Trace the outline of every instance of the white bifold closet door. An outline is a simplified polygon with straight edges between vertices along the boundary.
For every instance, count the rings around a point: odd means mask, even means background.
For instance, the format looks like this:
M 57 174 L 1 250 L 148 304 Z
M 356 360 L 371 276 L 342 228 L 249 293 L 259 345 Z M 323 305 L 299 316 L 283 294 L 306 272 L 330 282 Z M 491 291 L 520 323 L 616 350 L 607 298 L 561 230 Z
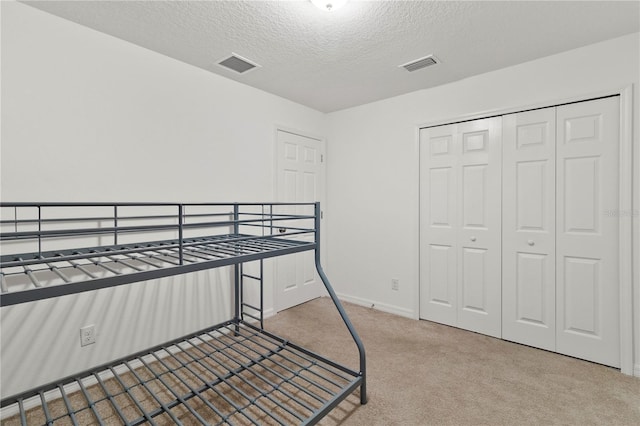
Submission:
M 502 263 L 503 277 L 503 296 L 502 300 L 503 318 L 502 338 L 549 350 L 555 351 L 556 343 L 555 248 L 556 244 L 555 219 L 556 168 L 555 163 L 556 128 L 555 107 L 503 116 L 503 259 Z
M 618 97 L 596 100 L 504 116 L 503 149 L 503 300 L 503 338 L 616 367 L 620 366 L 619 337 L 618 220 L 614 213 L 618 207 L 618 170 L 619 124 Z
M 501 336 L 501 157 L 501 117 L 492 118 L 422 129 L 420 136 L 420 188 L 421 193 L 420 210 L 421 269 L 420 286 L 420 317 L 497 337 Z
M 619 320 L 619 218 L 616 213 L 619 207 L 619 98 L 614 97 L 557 107 L 557 191 L 556 195 L 557 223 L 556 261 L 557 351 L 569 355 L 616 367 L 620 367 Z

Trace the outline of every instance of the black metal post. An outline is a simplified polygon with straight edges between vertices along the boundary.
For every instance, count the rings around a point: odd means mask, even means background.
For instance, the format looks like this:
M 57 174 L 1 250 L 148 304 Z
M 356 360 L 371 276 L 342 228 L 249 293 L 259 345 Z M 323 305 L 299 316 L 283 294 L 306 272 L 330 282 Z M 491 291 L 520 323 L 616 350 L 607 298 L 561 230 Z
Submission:
M 118 206 L 116 205 L 114 205 L 114 245 L 117 245 L 118 243 Z
M 183 265 L 184 260 L 183 253 L 183 205 L 179 203 L 178 208 L 178 219 L 179 227 L 178 231 L 179 235 L 178 237 L 179 243 L 179 265 Z
M 235 295 L 234 299 L 234 304 L 236 327 L 236 332 L 239 332 L 238 324 L 240 319 L 240 313 L 241 309 L 240 304 L 240 293 L 241 269 L 239 264 L 235 262 L 234 267 L 234 289 Z M 233 227 L 233 231 L 234 235 L 239 235 L 239 207 L 238 203 L 234 203 L 233 221 L 234 221 Z
M 41 206 L 38 206 L 38 254 L 41 258 L 42 250 L 42 238 L 41 233 L 42 229 L 41 222 Z
M 260 288 L 260 328 L 264 330 L 264 276 L 263 259 L 260 259 L 260 280 L 259 284 Z
M 321 212 L 320 207 L 320 203 L 316 201 L 315 206 L 315 262 L 316 268 L 321 279 L 348 330 L 352 336 L 359 352 L 360 368 L 360 373 L 362 377 L 361 392 L 361 404 L 367 404 L 366 383 L 366 367 L 365 348 L 360 338 L 347 315 L 341 303 L 331 285 L 321 265 L 320 252 L 320 218 Z

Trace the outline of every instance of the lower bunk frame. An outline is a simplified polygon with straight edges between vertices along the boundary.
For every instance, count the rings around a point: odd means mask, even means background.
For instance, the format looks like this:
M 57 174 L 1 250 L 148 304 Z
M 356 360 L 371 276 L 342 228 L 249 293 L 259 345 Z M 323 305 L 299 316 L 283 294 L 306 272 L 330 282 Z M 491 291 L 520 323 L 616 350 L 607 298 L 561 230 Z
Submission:
M 154 425 L 185 424 L 272 424 L 283 425 L 316 423 L 363 383 L 362 375 L 251 324 L 244 321 L 232 320 L 136 354 L 132 355 L 14 397 L 18 413 L 5 421 L 3 425 L 24 424 L 112 424 L 135 425 L 146 423 Z

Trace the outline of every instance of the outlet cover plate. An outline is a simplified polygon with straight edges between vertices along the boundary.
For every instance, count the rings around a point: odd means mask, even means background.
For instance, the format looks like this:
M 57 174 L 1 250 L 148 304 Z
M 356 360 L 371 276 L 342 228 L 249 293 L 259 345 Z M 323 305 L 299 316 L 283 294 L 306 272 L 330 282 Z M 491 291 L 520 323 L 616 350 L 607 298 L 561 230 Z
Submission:
M 397 291 L 399 291 L 399 279 L 393 279 L 391 280 L 392 286 L 392 290 Z
M 96 338 L 95 325 L 88 325 L 80 328 L 80 342 L 82 347 L 92 344 L 96 343 Z

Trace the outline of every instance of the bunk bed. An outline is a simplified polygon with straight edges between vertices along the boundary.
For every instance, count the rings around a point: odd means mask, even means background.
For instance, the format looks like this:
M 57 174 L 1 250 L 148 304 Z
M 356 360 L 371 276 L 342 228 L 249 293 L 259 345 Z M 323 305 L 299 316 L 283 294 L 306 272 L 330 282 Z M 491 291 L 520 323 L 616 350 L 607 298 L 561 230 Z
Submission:
M 226 266 L 233 286 L 230 308 L 231 318 L 205 329 L 1 400 L 3 424 L 143 424 L 315 424 L 349 395 L 360 388 L 360 404 L 367 403 L 364 347 L 320 265 L 320 203 L 0 203 L 2 252 L 0 262 L 0 306 L 4 307 L 177 275 Z M 349 368 L 267 331 L 264 327 L 263 263 L 264 259 L 314 250 L 315 266 L 319 276 L 353 340 L 359 354 L 358 369 Z M 245 270 L 248 261 L 258 265 L 257 273 Z M 253 298 L 246 296 L 249 285 L 254 285 Z

